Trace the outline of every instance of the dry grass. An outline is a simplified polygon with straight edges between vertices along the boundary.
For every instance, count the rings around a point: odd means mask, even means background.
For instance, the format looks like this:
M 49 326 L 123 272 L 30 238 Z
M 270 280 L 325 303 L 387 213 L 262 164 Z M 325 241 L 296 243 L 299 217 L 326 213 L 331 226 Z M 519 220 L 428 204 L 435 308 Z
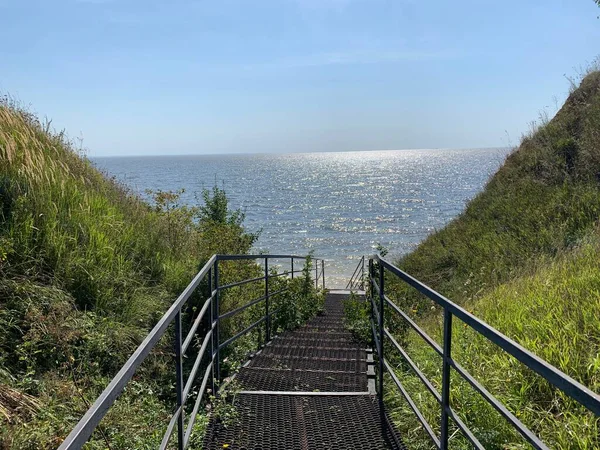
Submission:
M 25 420 L 30 420 L 41 407 L 40 402 L 33 396 L 22 392 L 5 384 L 0 384 L 0 414 L 7 422 L 12 423 L 19 422 Z

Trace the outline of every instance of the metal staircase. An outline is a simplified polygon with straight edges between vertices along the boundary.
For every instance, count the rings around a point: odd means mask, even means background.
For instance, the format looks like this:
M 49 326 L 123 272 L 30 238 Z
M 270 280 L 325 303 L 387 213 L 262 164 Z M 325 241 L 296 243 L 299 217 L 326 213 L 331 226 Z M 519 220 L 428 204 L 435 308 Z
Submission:
M 205 449 L 300 449 L 401 449 L 400 440 L 380 414 L 373 378 L 369 379 L 370 372 L 374 375 L 372 353 L 344 328 L 343 301 L 348 294 L 329 294 L 326 299 L 324 314 L 313 318 L 304 326 L 276 337 L 241 369 L 235 378 L 243 390 L 236 395 L 235 405 L 241 416 L 237 423 L 224 427 L 216 420 L 211 420 L 204 444 Z
M 450 431 L 460 432 L 477 449 L 485 448 L 454 407 L 450 394 L 453 378 L 466 382 L 536 449 L 548 449 L 544 443 L 464 368 L 452 359 L 452 329 L 454 320 L 473 330 L 600 418 L 600 396 L 541 359 L 473 315 L 379 256 L 361 259 L 347 288 L 359 291 L 369 306 L 372 337 L 371 348 L 356 341 L 344 326 L 343 300 L 349 292 L 328 293 L 324 312 L 304 325 L 276 336 L 278 308 L 277 298 L 287 289 L 272 290 L 275 280 L 302 272 L 295 269 L 294 262 L 312 258 L 289 255 L 214 255 L 206 264 L 160 320 L 60 446 L 61 450 L 82 448 L 143 362 L 162 337 L 171 333 L 174 344 L 174 367 L 176 403 L 159 449 L 187 449 L 198 414 L 208 401 L 207 390 L 217 394 L 222 378 L 223 351 L 248 333 L 260 330 L 257 350 L 235 377 L 241 388 L 234 401 L 240 420 L 227 428 L 215 417 L 210 417 L 203 448 L 248 450 L 287 449 L 398 449 L 411 444 L 403 441 L 387 418 L 383 392 L 391 386 L 403 396 L 437 449 L 448 449 Z M 390 298 L 390 286 L 395 283 L 406 284 L 428 298 L 444 311 L 443 341 L 439 344 Z M 441 386 L 437 386 L 425 376 L 397 339 L 397 331 L 411 327 L 440 357 Z M 412 371 L 439 405 L 440 426 L 432 426 L 402 383 L 400 371 Z M 224 284 L 220 282 L 220 266 L 234 261 L 259 262 L 264 271 L 261 276 Z M 251 300 L 241 299 L 236 307 L 226 311 L 221 308 L 220 297 L 225 290 L 238 288 L 251 283 L 260 284 L 261 295 Z M 243 329 L 224 337 L 221 328 L 225 320 L 233 320 L 249 312 L 256 313 L 251 323 L 241 322 Z M 325 288 L 325 262 L 314 258 L 314 287 Z M 272 269 L 287 267 L 278 273 Z

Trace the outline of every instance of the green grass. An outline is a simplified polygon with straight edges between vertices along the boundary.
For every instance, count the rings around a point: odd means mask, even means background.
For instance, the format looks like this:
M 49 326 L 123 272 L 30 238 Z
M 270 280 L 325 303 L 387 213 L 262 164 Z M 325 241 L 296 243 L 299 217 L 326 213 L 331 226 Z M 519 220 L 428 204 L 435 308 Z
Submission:
M 398 261 L 399 266 L 456 302 L 463 305 L 496 328 L 596 392 L 600 391 L 600 266 L 598 259 L 600 243 L 600 72 L 592 72 L 586 76 L 555 117 L 524 139 L 479 195 L 470 202 L 463 213 L 444 228 L 428 237 L 415 251 Z M 590 449 L 599 447 L 599 419 L 584 410 L 519 363 L 456 320 L 453 331 L 453 356 L 552 448 L 573 448 Z M 486 448 L 529 448 L 515 431 L 465 383 L 453 377 L 452 403 Z M 425 298 L 390 280 L 386 283 L 390 296 L 420 323 L 437 341 L 441 342 L 441 311 Z M 441 360 L 398 320 L 391 325 L 417 364 L 439 389 L 441 378 Z M 385 395 L 394 418 L 414 448 L 430 448 L 427 438 L 403 400 L 391 390 Z M 399 359 L 394 359 L 399 375 L 434 427 L 439 426 L 439 409 L 421 383 Z M 453 448 L 470 448 L 458 432 L 452 437 Z
M 55 449 L 149 331 L 213 253 L 245 254 L 258 236 L 243 229 L 244 213 L 230 210 L 224 190 L 217 188 L 203 193 L 203 203 L 194 208 L 179 204 L 180 192 L 153 192 L 154 204 L 148 204 L 114 180 L 101 173 L 67 141 L 63 133 L 53 133 L 33 115 L 6 99 L 0 101 L 0 448 Z M 140 369 L 85 448 L 138 449 L 157 447 L 174 406 L 174 374 L 171 333 L 167 333 Z M 259 327 L 225 352 L 224 375 L 231 374 L 249 352 L 265 340 Z M 279 299 L 302 310 L 301 318 L 317 312 L 320 296 L 312 289 L 306 290 L 299 279 L 291 284 L 290 294 Z M 253 283 L 229 290 L 221 296 L 221 312 L 226 312 L 264 294 L 264 284 Z M 221 263 L 220 274 L 222 284 L 260 276 L 260 268 L 252 261 Z M 221 341 L 236 334 L 263 314 L 260 304 L 221 324 Z M 201 286 L 184 311 L 184 326 L 188 324 L 207 295 L 207 286 Z M 294 325 L 286 320 L 276 324 L 280 329 Z M 186 374 L 193 358 L 184 360 Z
M 182 250 L 179 258 L 161 238 L 170 225 L 164 215 L 139 200 L 126 189 L 101 174 L 86 159 L 79 156 L 63 135 L 51 133 L 32 115 L 5 100 L 0 105 L 0 328 L 0 385 L 14 390 L 13 402 L 2 402 L 5 412 L 0 431 L 1 446 L 11 448 L 54 448 L 130 354 L 177 293 L 186 284 L 205 256 L 190 247 Z M 24 415 L 17 399 L 19 392 L 36 397 L 37 408 Z M 132 410 L 132 417 L 138 417 L 140 423 L 153 423 L 155 413 L 141 407 Z M 159 351 L 152 363 L 160 381 L 169 375 Z M 155 387 L 163 398 L 169 397 L 171 388 Z
M 507 157 L 505 163 L 490 180 L 484 190 L 469 203 L 463 213 L 444 228 L 428 237 L 415 251 L 402 258 L 399 264 L 419 279 L 461 303 L 478 297 L 481 292 L 510 279 L 524 271 L 537 257 L 555 255 L 574 246 L 594 228 L 600 214 L 600 150 L 600 72 L 593 72 L 584 79 L 580 88 L 574 91 L 553 120 L 543 125 L 530 136 L 524 138 L 520 147 Z
M 351 292 L 348 298 L 344 300 L 344 325 L 354 336 L 354 338 L 361 342 L 368 343 L 371 341 L 371 335 L 370 316 L 371 314 L 369 301 L 364 298 L 359 297 L 355 292 Z
M 600 247 L 598 236 L 591 242 L 586 242 L 577 249 L 541 264 L 534 274 L 516 278 L 492 290 L 472 305 L 472 312 L 547 361 L 573 377 L 596 392 L 600 391 L 600 266 L 597 257 Z M 600 443 L 598 439 L 599 420 L 552 387 L 540 377 L 510 357 L 459 321 L 455 319 L 453 334 L 453 357 L 552 448 L 597 448 Z M 458 378 L 453 377 L 452 403 L 487 448 L 528 448 L 523 441 L 496 412 L 492 410 L 478 394 Z M 405 338 L 411 357 L 440 390 L 441 359 L 412 332 Z M 437 426 L 439 421 L 439 410 L 418 379 L 411 375 L 407 368 L 397 361 L 398 373 L 419 400 L 419 406 L 424 408 L 431 423 Z M 437 315 L 420 321 L 436 341 L 441 342 L 441 321 Z M 396 413 L 398 420 L 406 421 L 410 415 L 403 403 L 395 399 L 394 404 L 400 405 Z M 417 425 L 409 420 L 406 424 Z

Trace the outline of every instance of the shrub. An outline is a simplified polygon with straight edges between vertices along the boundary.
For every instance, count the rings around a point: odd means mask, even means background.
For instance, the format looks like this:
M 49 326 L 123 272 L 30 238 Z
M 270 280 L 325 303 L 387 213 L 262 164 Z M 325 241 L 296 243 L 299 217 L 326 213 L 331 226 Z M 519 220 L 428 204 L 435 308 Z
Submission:
M 355 292 L 351 292 L 348 298 L 344 300 L 344 320 L 346 328 L 351 331 L 356 338 L 362 342 L 369 343 L 372 339 L 371 335 L 370 314 L 370 308 L 369 301 L 363 297 L 358 296 Z
M 285 288 L 288 290 L 277 296 L 274 302 L 274 308 L 279 311 L 275 317 L 274 324 L 275 329 L 285 330 L 295 328 L 303 324 L 310 318 L 323 312 L 324 306 L 325 293 L 315 288 L 314 281 L 311 277 L 313 263 L 310 254 L 305 261 L 301 276 L 293 279 L 286 279 L 283 285 L 279 283 L 280 288 Z

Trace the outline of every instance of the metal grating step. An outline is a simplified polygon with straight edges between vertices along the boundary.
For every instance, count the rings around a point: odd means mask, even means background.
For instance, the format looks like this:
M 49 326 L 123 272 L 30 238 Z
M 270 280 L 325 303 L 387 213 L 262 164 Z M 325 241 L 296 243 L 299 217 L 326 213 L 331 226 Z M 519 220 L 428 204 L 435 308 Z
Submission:
M 323 327 L 325 326 L 339 328 L 342 330 L 347 331 L 343 323 L 338 320 L 334 319 L 321 319 L 323 320 L 309 322 L 304 326 L 307 327 Z
M 367 378 L 364 373 L 346 373 L 323 371 L 295 370 L 291 369 L 265 369 L 248 366 L 240 370 L 236 378 L 244 390 L 285 391 L 321 391 L 344 392 L 368 391 Z
M 352 335 L 350 332 L 346 331 L 319 330 L 314 328 L 307 328 L 299 328 L 288 334 L 288 336 L 292 335 L 295 336 L 302 337 L 302 335 L 313 334 L 321 339 L 336 339 L 341 338 L 348 339 L 352 339 Z
M 203 449 L 255 450 L 362 450 L 403 449 L 389 426 L 383 426 L 378 405 L 369 388 L 367 369 L 373 370 L 367 363 L 365 344 L 356 341 L 351 333 L 344 328 L 342 299 L 345 295 L 328 295 L 325 304 L 325 313 L 312 319 L 304 326 L 277 337 L 239 371 L 236 377 L 243 391 L 236 396 L 236 407 L 239 412 L 239 421 L 225 428 L 214 416 L 209 423 Z
M 320 324 L 328 324 L 338 326 L 343 328 L 345 326 L 344 325 L 343 321 L 334 317 L 320 317 L 322 318 L 312 320 L 312 321 L 307 322 L 305 326 L 314 326 Z
M 283 357 L 267 355 L 264 352 L 252 360 L 250 367 L 256 368 L 277 369 L 314 370 L 337 372 L 366 373 L 367 369 L 367 364 L 365 360 L 330 359 L 326 358 L 306 357 Z
M 352 348 L 357 348 L 357 343 L 353 338 L 345 338 L 329 339 L 325 340 L 320 337 L 298 337 L 286 334 L 285 336 L 280 337 L 273 341 L 272 345 L 285 346 L 302 346 L 319 348 L 320 347 Z M 365 344 L 358 344 L 362 347 Z M 307 334 L 303 335 L 307 336 Z
M 297 331 L 321 332 L 330 333 L 342 333 L 346 332 L 347 333 L 346 329 L 342 326 L 335 325 L 331 325 L 326 323 L 314 323 L 316 324 L 311 324 L 301 328 Z
M 364 348 L 350 348 L 328 347 L 291 346 L 270 345 L 265 347 L 261 354 L 265 355 L 283 357 L 304 357 L 323 358 L 343 360 L 366 360 L 366 352 Z
M 239 394 L 236 405 L 240 414 L 240 421 L 226 428 L 214 421 L 209 424 L 203 448 L 213 450 L 228 448 L 232 450 L 302 450 L 310 449 L 351 450 L 379 450 L 386 449 L 399 450 L 404 448 L 394 440 L 394 432 L 388 427 L 383 427 L 386 431 L 382 433 L 382 425 L 377 403 L 371 396 L 345 397 L 308 397 L 300 396 Z

